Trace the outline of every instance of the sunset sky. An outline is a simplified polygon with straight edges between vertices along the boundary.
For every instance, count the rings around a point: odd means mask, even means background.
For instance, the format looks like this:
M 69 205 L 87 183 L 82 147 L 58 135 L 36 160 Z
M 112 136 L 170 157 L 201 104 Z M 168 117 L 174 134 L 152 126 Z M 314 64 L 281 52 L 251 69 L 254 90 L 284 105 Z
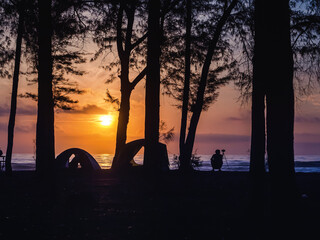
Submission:
M 84 76 L 70 79 L 77 80 L 80 88 L 87 92 L 83 95 L 73 97 L 79 100 L 76 110 L 69 112 L 58 111 L 55 116 L 56 155 L 69 147 L 77 147 L 82 148 L 93 154 L 114 152 L 117 120 L 117 111 L 108 103 L 104 101 L 106 89 L 107 87 L 114 96 L 119 96 L 120 85 L 118 81 L 108 85 L 104 83 L 109 75 L 108 71 L 101 68 L 101 60 L 84 64 L 78 67 L 87 72 Z M 200 154 L 212 154 L 216 148 L 225 148 L 229 154 L 248 154 L 250 147 L 250 103 L 241 105 L 239 99 L 239 91 L 231 84 L 220 89 L 220 95 L 217 102 L 212 105 L 209 110 L 201 115 L 194 149 Z M 295 153 L 300 155 L 305 154 L 320 154 L 320 100 L 319 87 L 314 87 L 314 93 L 306 97 L 301 95 L 296 103 L 295 144 Z M 18 102 L 14 144 L 14 153 L 35 153 L 36 103 L 30 100 L 19 98 Z M 144 134 L 144 79 L 135 89 L 132 93 L 130 119 L 128 133 L 128 141 L 143 138 Z M 178 153 L 178 146 L 180 123 L 180 111 L 173 106 L 173 100 L 166 96 L 161 96 L 161 120 L 165 121 L 168 128 L 175 127 L 175 139 L 167 145 L 169 153 Z M 7 137 L 7 129 L 11 92 L 11 79 L 1 79 L 0 84 L 0 147 L 5 153 Z M 19 88 L 19 93 L 30 91 L 36 92 L 36 86 L 28 86 L 25 77 L 21 77 Z M 105 115 L 111 116 L 108 124 L 102 124 L 101 119 Z

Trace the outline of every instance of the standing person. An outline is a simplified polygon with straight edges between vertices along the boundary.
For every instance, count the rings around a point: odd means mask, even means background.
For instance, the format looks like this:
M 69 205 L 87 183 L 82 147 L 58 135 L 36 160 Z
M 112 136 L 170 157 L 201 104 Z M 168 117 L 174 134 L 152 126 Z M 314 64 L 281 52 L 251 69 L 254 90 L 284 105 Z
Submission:
M 4 157 L 3 152 L 0 148 L 0 170 L 1 172 L 4 168 L 5 162 L 5 155 Z
M 214 171 L 215 169 L 219 169 L 217 170 L 221 171 L 221 168 L 223 164 L 223 155 L 221 154 L 219 149 L 216 150 L 214 155 L 212 155 L 211 159 L 212 171 Z

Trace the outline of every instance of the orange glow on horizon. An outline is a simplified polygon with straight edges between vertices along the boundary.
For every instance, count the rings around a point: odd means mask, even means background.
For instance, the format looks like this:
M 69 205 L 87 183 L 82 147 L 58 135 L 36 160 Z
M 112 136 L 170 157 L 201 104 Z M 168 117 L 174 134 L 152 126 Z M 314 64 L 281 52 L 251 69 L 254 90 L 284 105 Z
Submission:
M 113 121 L 113 116 L 111 115 L 103 115 L 99 117 L 99 121 L 102 126 L 109 126 L 113 123 L 114 119 Z

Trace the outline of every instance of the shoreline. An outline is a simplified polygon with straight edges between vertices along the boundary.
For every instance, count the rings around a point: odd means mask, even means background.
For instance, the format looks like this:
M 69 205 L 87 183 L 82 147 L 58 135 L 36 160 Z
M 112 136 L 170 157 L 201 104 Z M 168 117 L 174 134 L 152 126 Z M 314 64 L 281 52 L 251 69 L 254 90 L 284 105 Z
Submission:
M 295 155 L 295 168 L 296 172 L 320 172 L 320 155 Z M 233 155 L 231 154 L 226 156 L 228 160 L 226 160 L 222 168 L 223 171 L 236 171 L 245 172 L 249 171 L 249 155 Z M 25 171 L 23 170 L 34 171 L 35 169 L 35 160 L 32 154 L 18 154 L 12 161 L 12 166 L 15 171 Z M 111 154 L 92 154 L 102 169 L 110 169 L 111 165 L 113 159 Z M 202 163 L 201 166 L 196 167 L 196 170 L 207 171 L 211 171 L 211 166 L 210 159 L 211 155 L 200 155 Z M 142 164 L 143 155 L 139 154 L 135 156 L 135 160 L 138 164 Z M 176 170 L 177 166 L 171 155 L 171 159 L 170 170 Z M 170 160 L 170 154 L 169 157 Z

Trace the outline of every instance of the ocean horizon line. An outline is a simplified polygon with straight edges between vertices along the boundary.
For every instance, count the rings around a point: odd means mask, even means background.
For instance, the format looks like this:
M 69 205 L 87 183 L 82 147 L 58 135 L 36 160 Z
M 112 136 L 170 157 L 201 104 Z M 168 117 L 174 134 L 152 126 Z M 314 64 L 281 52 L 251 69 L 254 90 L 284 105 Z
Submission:
M 250 155 L 238 154 L 225 154 L 223 162 L 222 171 L 249 171 Z M 320 172 L 320 155 L 295 155 L 295 168 L 296 172 Z M 12 160 L 12 167 L 14 171 L 25 170 L 35 170 L 35 154 L 30 154 L 14 153 Z M 96 160 L 102 169 L 110 169 L 112 164 L 114 154 L 91 154 Z M 212 154 L 197 154 L 201 163 L 193 168 L 197 170 L 204 171 L 211 171 L 212 169 L 210 159 Z M 171 170 L 178 169 L 178 161 L 175 154 L 168 154 L 169 160 L 169 166 Z M 143 165 L 143 154 L 138 154 L 134 157 L 134 161 L 138 164 Z M 267 167 L 267 161 L 266 163 L 266 169 Z

